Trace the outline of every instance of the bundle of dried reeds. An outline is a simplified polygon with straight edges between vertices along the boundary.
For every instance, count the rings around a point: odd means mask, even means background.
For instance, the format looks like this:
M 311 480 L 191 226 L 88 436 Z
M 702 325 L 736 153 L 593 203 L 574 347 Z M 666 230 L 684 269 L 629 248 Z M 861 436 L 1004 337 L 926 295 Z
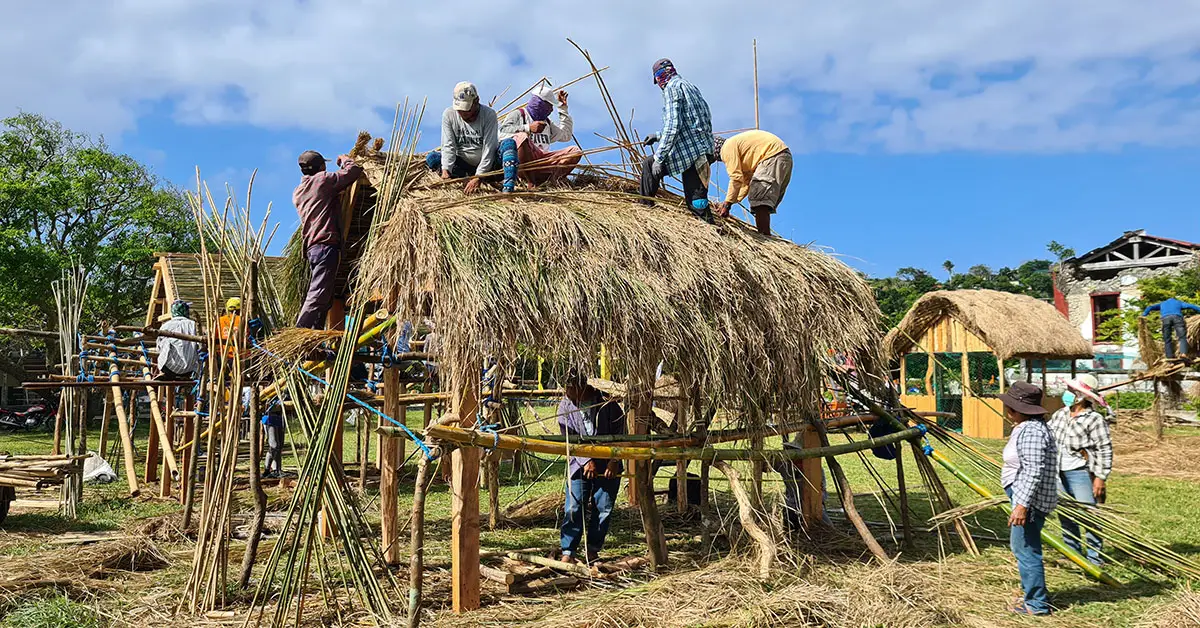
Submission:
M 79 353 L 81 341 L 79 327 L 89 279 L 82 267 L 75 266 L 68 270 L 64 270 L 60 280 L 52 282 L 52 290 L 55 297 L 59 337 L 58 342 L 61 360 L 62 375 L 69 379 L 74 379 L 85 365 L 73 359 Z M 58 420 L 61 427 L 61 435 L 66 443 L 65 452 L 68 456 L 86 455 L 87 449 L 86 437 L 87 395 L 86 391 L 69 388 L 61 390 Z M 60 497 L 60 507 L 63 515 L 69 518 L 75 518 L 78 504 L 82 497 L 82 473 L 71 473 L 63 478 L 63 486 Z

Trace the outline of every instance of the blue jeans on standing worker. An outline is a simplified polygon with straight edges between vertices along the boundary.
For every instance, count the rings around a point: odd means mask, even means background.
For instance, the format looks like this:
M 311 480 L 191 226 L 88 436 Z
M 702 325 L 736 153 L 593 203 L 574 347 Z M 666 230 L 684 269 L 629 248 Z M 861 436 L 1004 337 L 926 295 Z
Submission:
M 1085 468 L 1065 471 L 1061 471 L 1059 475 L 1060 484 L 1059 490 L 1072 496 L 1076 501 L 1092 505 L 1096 504 L 1093 488 L 1092 474 Z M 1060 522 L 1062 527 L 1064 543 L 1083 556 L 1084 552 L 1081 541 L 1080 523 L 1060 513 Z M 1086 556 L 1089 561 L 1100 567 L 1104 563 L 1101 556 L 1102 546 L 1102 540 L 1089 528 L 1085 528 L 1086 544 L 1087 542 Z
M 1162 317 L 1164 347 L 1165 351 L 1164 354 L 1166 359 L 1173 359 L 1175 355 L 1177 341 L 1180 354 L 1180 357 L 1185 357 L 1189 353 L 1189 349 L 1186 324 L 1183 316 L 1178 316 L 1171 315 Z
M 586 504 L 591 506 L 587 522 L 586 550 L 590 561 L 602 550 L 609 527 L 610 517 L 620 486 L 620 477 L 609 479 L 599 477 L 589 480 L 582 477 L 577 477 L 570 480 L 567 488 L 564 509 L 564 518 L 561 528 L 561 548 L 565 557 L 569 554 L 573 556 L 577 554 L 584 531 L 584 513 Z
M 502 189 L 505 193 L 515 191 L 519 164 L 517 154 L 517 146 L 515 140 L 510 138 L 500 141 L 497 154 L 497 159 L 502 165 L 503 172 Z M 450 172 L 451 178 L 455 179 L 473 177 L 477 169 L 465 163 L 461 159 L 456 161 Z M 442 161 L 440 151 L 432 151 L 426 155 L 426 165 L 432 171 L 440 174 L 442 170 Z
M 1031 614 L 1049 614 L 1051 610 L 1045 578 L 1041 534 L 1047 515 L 1032 508 L 1027 508 L 1027 517 L 1024 526 L 1010 526 L 1010 547 L 1017 560 L 1019 574 L 1024 594 L 1023 605 Z M 1012 495 L 1011 487 L 1004 488 L 1011 501 Z

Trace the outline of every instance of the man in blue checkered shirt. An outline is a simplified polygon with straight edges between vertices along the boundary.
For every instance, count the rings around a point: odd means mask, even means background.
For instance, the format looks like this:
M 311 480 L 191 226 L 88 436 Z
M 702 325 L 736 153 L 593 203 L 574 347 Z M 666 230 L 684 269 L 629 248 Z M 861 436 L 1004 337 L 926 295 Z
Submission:
M 640 194 L 650 199 L 657 194 L 663 178 L 668 175 L 679 177 L 682 181 L 685 199 L 692 213 L 710 223 L 713 219 L 708 199 L 709 166 L 713 159 L 714 152 L 710 109 L 698 88 L 678 75 L 671 61 L 663 58 L 653 64 L 654 81 L 663 92 L 663 128 L 661 133 L 648 136 L 644 142 L 648 146 L 659 143 L 655 154 L 643 160 Z
M 1012 510 L 1009 520 L 1011 548 L 1017 561 L 1024 599 L 1011 610 L 1019 614 L 1044 615 L 1051 612 L 1044 570 L 1041 535 L 1042 529 L 1049 514 L 1056 507 L 1058 499 L 1058 452 L 1053 433 L 1045 422 L 1045 411 L 1041 405 L 1043 393 L 1040 388 L 1030 383 L 1016 382 L 1000 399 L 1004 405 L 1005 415 L 1014 425 L 1009 440 L 1004 449 L 1000 482 L 1011 500 Z

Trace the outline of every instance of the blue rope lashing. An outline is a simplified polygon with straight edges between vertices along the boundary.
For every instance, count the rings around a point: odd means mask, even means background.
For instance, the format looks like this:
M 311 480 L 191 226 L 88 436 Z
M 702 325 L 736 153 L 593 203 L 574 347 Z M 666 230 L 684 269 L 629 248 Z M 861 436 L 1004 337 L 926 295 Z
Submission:
M 381 354 L 381 366 L 386 369 L 392 367 L 394 363 L 392 352 L 390 346 L 385 342 L 382 347 Z
M 928 444 L 923 446 L 923 451 L 926 456 L 932 456 L 934 449 L 932 445 Z

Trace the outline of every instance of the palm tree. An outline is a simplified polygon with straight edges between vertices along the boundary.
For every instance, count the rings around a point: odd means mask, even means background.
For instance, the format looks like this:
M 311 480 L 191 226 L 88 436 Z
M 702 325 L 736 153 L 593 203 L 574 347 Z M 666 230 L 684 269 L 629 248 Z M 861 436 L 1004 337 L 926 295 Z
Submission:
M 948 279 L 953 279 L 954 262 L 947 260 L 943 262 L 942 267 L 947 271 L 948 275 Z

